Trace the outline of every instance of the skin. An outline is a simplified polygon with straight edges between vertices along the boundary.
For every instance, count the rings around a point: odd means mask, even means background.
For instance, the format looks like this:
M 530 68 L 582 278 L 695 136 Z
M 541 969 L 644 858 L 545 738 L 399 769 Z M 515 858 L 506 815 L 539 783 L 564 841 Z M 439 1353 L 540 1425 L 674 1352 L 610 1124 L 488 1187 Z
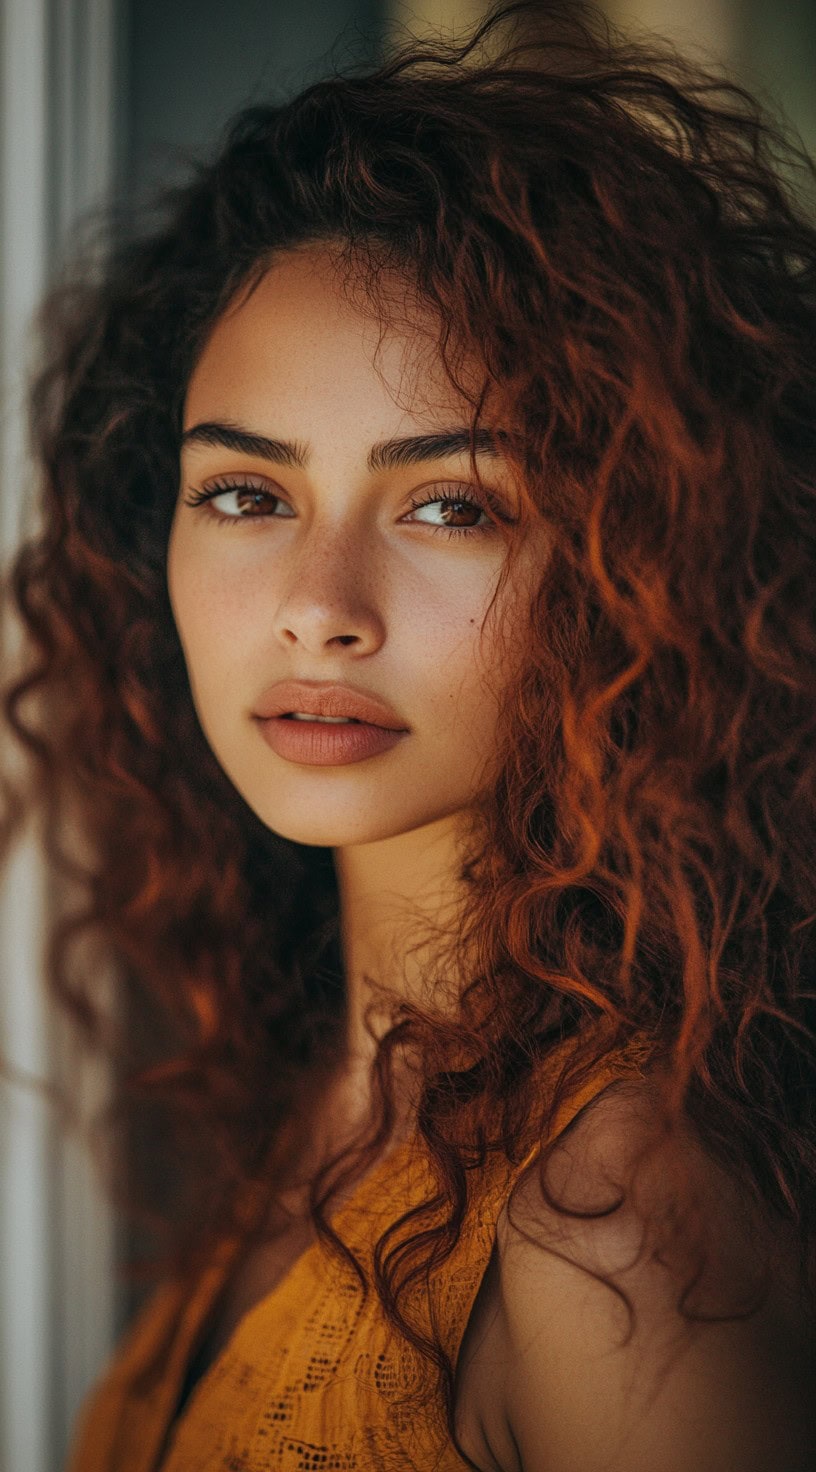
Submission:
M 489 772 L 495 745 L 497 697 L 513 670 L 497 640 L 504 615 L 518 623 L 547 556 L 543 528 L 533 527 L 505 590 L 488 612 L 507 549 L 497 529 L 448 535 L 442 501 L 413 511 L 411 501 L 467 492 L 483 503 L 465 451 L 436 461 L 370 472 L 365 461 L 378 440 L 468 425 L 472 410 L 443 372 L 430 311 L 418 306 L 382 339 L 378 323 L 345 296 L 329 244 L 311 245 L 277 256 L 253 293 L 238 298 L 217 321 L 191 374 L 184 406 L 183 430 L 206 421 L 228 422 L 309 447 L 307 468 L 294 468 L 221 447 L 191 442 L 182 448 L 178 497 L 168 549 L 169 594 L 203 731 L 224 771 L 268 828 L 299 843 L 332 847 L 338 876 L 347 982 L 349 1057 L 366 1058 L 369 1048 L 361 1016 L 370 995 L 368 975 L 400 997 L 418 991 L 426 948 L 403 960 L 417 917 L 445 926 L 456 915 L 458 838 L 464 813 Z M 350 765 L 319 767 L 289 762 L 268 748 L 251 713 L 269 684 L 287 678 L 349 682 L 385 698 L 410 730 L 395 748 Z M 264 521 L 232 494 L 192 508 L 189 493 L 242 472 L 280 502 L 264 502 Z M 480 474 L 511 516 L 516 504 L 512 475 L 503 455 L 479 456 Z M 484 524 L 488 516 L 458 511 L 452 525 Z M 234 519 L 222 525 L 207 509 Z

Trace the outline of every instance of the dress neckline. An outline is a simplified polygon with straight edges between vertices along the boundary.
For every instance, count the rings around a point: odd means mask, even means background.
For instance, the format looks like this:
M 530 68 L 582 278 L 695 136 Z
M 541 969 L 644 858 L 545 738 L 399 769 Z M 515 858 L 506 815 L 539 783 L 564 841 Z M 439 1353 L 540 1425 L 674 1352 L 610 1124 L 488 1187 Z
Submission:
M 246 1241 L 245 1233 L 237 1232 L 219 1241 L 210 1261 L 187 1300 L 175 1296 L 171 1347 L 160 1383 L 153 1386 L 151 1436 L 145 1439 L 131 1472 L 172 1472 L 175 1441 L 195 1413 L 197 1404 L 259 1324 L 270 1316 L 285 1294 L 289 1298 L 300 1283 L 305 1293 L 311 1270 L 326 1263 L 328 1254 L 324 1243 L 317 1237 L 304 1248 L 273 1287 L 243 1313 L 221 1348 L 195 1382 L 179 1413 L 174 1414 L 204 1329 Z M 409 1195 L 427 1178 L 429 1167 L 425 1143 L 415 1127 L 380 1157 L 329 1217 L 330 1226 L 357 1250 L 360 1241 L 346 1230 L 358 1218 L 366 1227 L 366 1239 L 371 1236 L 371 1199 L 390 1172 L 399 1177 L 406 1171 Z M 556 1135 L 617 1077 L 629 1071 L 625 1061 L 634 1048 L 631 1043 L 608 1057 L 593 1077 L 586 1080 L 563 1105 L 553 1129 Z M 537 1139 L 519 1163 L 508 1162 L 510 1175 L 517 1179 L 534 1160 L 541 1146 Z M 385 1192 L 382 1205 L 372 1215 L 383 1216 L 383 1225 L 395 1218 L 393 1195 Z M 640 1071 L 642 1044 L 634 1044 L 635 1071 Z M 563 1049 L 556 1049 L 547 1061 L 550 1067 Z
M 273 1286 L 245 1310 L 233 1327 L 224 1343 L 195 1381 L 181 1408 L 177 1411 L 181 1394 L 200 1345 L 203 1332 L 238 1261 L 246 1237 L 237 1233 L 220 1240 L 209 1264 L 187 1303 L 179 1333 L 183 1348 L 163 1386 L 165 1394 L 163 1412 L 158 1421 L 153 1452 L 144 1465 L 144 1472 L 162 1472 L 169 1462 L 175 1437 L 200 1395 L 206 1394 L 206 1388 L 256 1323 L 270 1313 L 275 1305 L 326 1252 L 324 1243 L 317 1237 L 302 1250 Z M 422 1153 L 422 1139 L 413 1130 L 382 1155 L 354 1186 L 350 1194 L 327 1219 L 331 1227 L 342 1236 L 342 1228 L 362 1212 L 372 1193 L 390 1168 L 398 1169 L 404 1158 L 418 1158 Z

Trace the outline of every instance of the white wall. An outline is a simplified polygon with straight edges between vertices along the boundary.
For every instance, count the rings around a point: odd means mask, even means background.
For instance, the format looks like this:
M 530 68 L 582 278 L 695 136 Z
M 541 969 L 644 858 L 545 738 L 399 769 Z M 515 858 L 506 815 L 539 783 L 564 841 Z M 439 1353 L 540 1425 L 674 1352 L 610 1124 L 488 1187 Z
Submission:
M 32 361 L 31 320 L 73 219 L 109 188 L 115 113 L 113 90 L 115 47 L 112 0 L 0 0 L 0 434 L 0 553 L 4 569 L 31 517 L 33 477 L 27 458 L 23 407 L 27 372 Z M 0 1467 L 3 1472 L 52 1472 L 62 1464 L 69 1428 L 82 1395 L 110 1350 L 113 1326 L 112 1223 L 82 1147 L 61 1132 L 41 1090 L 4 1079 L 0 1083 Z M 43 864 L 36 833 L 28 831 L 4 876 L 0 893 L 0 1050 L 6 1067 L 43 1081 L 67 1076 L 68 1036 L 55 1022 L 43 985 L 43 944 L 49 916 L 60 899 Z M 97 1068 L 75 1075 L 73 1102 L 82 1105 L 104 1092 L 105 1079 Z M 3 628 L 3 680 L 17 667 L 19 629 Z

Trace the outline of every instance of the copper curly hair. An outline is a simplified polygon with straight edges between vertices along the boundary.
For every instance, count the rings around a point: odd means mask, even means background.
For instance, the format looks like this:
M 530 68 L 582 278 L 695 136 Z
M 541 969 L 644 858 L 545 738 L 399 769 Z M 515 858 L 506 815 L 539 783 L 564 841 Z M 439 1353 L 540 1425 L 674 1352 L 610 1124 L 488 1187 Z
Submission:
M 507 569 L 527 516 L 546 515 L 553 547 L 531 607 L 524 668 L 502 705 L 496 783 L 474 806 L 461 926 L 440 955 L 439 974 L 463 979 L 455 1018 L 404 1006 L 379 1051 L 378 1118 L 334 1184 L 373 1158 L 393 1118 L 389 1057 L 397 1043 L 415 1047 L 424 1080 L 417 1120 L 439 1188 L 380 1239 L 374 1285 L 389 1316 L 437 1368 L 450 1407 L 453 1367 L 402 1311 L 406 1287 L 456 1244 L 476 1169 L 498 1148 L 518 1159 L 530 1124 L 544 1139 L 561 1103 L 615 1047 L 648 1039 L 667 1121 L 682 1114 L 733 1178 L 796 1234 L 811 1288 L 816 1230 L 816 875 L 812 860 L 816 814 L 816 236 L 806 197 L 813 170 L 794 138 L 739 86 L 695 68 L 669 50 L 626 41 L 588 7 L 518 2 L 494 7 L 462 44 L 411 41 L 374 68 L 327 77 L 282 104 L 248 106 L 228 124 L 216 155 L 158 198 L 152 215 L 112 233 L 102 274 L 65 271 L 41 309 L 42 360 L 31 383 L 31 437 L 38 465 L 41 527 L 20 545 L 6 579 L 6 600 L 25 628 L 27 657 L 2 694 L 5 720 L 31 761 L 27 785 L 6 779 L 5 849 L 32 804 L 44 811 L 49 862 L 81 884 L 86 902 L 54 928 L 48 956 L 53 991 L 91 1041 L 116 1057 L 117 1120 L 150 1119 L 152 1155 L 172 1163 L 179 1189 L 157 1194 L 128 1175 L 127 1198 L 169 1225 L 161 1260 L 189 1266 L 240 1216 L 245 1186 L 272 1193 L 286 1180 L 340 1046 L 344 983 L 332 855 L 270 833 L 232 788 L 199 728 L 166 589 L 165 554 L 176 493 L 182 402 L 192 367 L 213 321 L 278 251 L 310 241 L 339 240 L 373 310 L 387 314 L 380 273 L 396 266 L 439 315 L 439 348 L 453 381 L 462 346 L 484 366 L 472 418 L 509 425 L 526 513 L 509 539 Z M 113 1018 L 99 1005 L 93 966 L 70 972 L 69 948 L 84 933 L 117 963 L 122 995 Z M 536 1089 L 536 1066 L 566 1039 L 575 1044 L 545 1100 Z M 321 1174 L 311 1202 L 322 1237 L 343 1251 L 324 1215 L 333 1188 Z M 82 858 L 59 841 L 66 813 L 82 835 Z

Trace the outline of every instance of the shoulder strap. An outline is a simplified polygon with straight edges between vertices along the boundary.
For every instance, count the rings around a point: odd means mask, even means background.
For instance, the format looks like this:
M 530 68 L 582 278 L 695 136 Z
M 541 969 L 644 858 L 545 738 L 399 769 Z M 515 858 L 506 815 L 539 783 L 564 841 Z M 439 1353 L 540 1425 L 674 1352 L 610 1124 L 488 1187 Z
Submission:
M 563 1100 L 556 1114 L 550 1138 L 555 1139 L 568 1128 L 584 1108 L 604 1091 L 610 1084 L 628 1078 L 644 1078 L 646 1066 L 654 1051 L 651 1041 L 637 1034 L 625 1044 L 609 1053 L 592 1075 L 573 1093 Z M 566 1052 L 572 1051 L 578 1044 L 572 1039 L 567 1048 L 559 1047 L 545 1065 L 544 1077 L 552 1077 L 554 1066 Z M 534 1162 L 541 1148 L 541 1139 L 535 1141 L 513 1175 L 520 1175 Z
M 480 1287 L 493 1251 L 497 1222 L 514 1186 L 523 1173 L 535 1160 L 541 1149 L 539 1138 L 520 1162 L 496 1174 L 490 1183 L 475 1215 L 464 1225 L 460 1241 L 436 1285 L 436 1325 L 454 1365 Z M 611 1084 L 625 1078 L 643 1078 L 645 1065 L 654 1050 L 645 1038 L 637 1037 L 624 1046 L 608 1054 L 599 1068 L 563 1102 L 557 1114 L 550 1138 L 555 1138 L 566 1130 L 582 1110 Z M 576 1042 L 572 1039 L 570 1044 L 558 1047 L 542 1068 L 542 1078 L 550 1077 Z

